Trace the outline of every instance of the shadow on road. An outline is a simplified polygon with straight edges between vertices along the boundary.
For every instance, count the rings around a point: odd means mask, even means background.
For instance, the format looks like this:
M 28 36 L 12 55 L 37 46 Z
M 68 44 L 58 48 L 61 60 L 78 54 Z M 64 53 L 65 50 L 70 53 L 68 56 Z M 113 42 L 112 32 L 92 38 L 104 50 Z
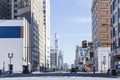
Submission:
M 1 78 L 9 78 L 22 77 L 66 77 L 64 76 L 70 77 L 74 77 L 72 76 L 77 77 L 93 77 L 106 78 L 116 78 L 118 77 L 109 76 L 105 73 L 94 73 L 96 74 L 88 73 L 57 73 L 59 72 L 50 73 L 46 72 L 48 73 L 41 73 L 27 74 L 16 74 L 8 75 Z

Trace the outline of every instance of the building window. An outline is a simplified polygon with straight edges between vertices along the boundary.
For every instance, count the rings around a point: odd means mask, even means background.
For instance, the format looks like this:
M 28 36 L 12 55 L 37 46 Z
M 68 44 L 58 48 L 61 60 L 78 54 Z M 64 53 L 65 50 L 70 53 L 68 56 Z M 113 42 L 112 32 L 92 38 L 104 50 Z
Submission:
M 17 16 L 14 16 L 15 19 L 17 19 Z
M 17 8 L 17 4 L 15 4 L 14 7 Z
M 17 13 L 17 10 L 14 10 L 14 13 Z
M 119 48 L 120 46 L 120 37 L 119 39 Z
M 113 38 L 115 35 L 115 28 L 113 28 Z
M 115 27 L 115 35 L 118 36 L 118 27 Z
M 14 2 L 17 2 L 17 0 L 14 0 Z
M 114 0 L 113 5 L 113 10 L 118 7 L 118 0 Z
M 118 19 L 118 12 L 116 12 L 113 16 L 113 25 Z

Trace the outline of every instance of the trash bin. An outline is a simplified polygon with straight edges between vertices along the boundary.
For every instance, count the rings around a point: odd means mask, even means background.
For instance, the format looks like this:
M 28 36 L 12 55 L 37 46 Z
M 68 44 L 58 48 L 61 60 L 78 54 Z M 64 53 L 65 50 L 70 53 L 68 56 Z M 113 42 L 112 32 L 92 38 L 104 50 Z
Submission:
M 115 76 L 116 74 L 116 70 L 112 70 L 112 75 Z

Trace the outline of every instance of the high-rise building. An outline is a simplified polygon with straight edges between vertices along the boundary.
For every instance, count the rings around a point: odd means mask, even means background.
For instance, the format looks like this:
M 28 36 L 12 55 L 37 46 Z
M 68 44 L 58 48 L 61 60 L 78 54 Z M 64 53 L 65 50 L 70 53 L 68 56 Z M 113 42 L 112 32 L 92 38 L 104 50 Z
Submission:
M 120 24 L 120 20 L 119 22 L 120 16 L 119 17 L 120 13 L 120 9 L 119 4 L 120 6 L 120 0 L 111 0 L 110 2 L 111 6 L 110 4 L 111 10 L 111 14 L 110 12 L 111 16 L 111 25 L 110 23 L 111 29 L 111 44 L 112 42 L 111 48 L 112 52 L 111 57 L 111 69 L 113 70 L 117 70 L 115 71 L 120 72 L 119 68 L 120 66 L 120 26 L 119 28 Z
M 54 42 L 55 48 L 55 49 L 59 50 L 59 44 L 58 39 L 58 35 L 59 34 L 55 33 L 55 38 L 54 36 L 55 40 L 55 44 Z
M 1 19 L 6 18 L 12 19 L 16 19 L 20 17 L 25 17 L 28 21 L 30 24 L 30 36 L 31 40 L 30 38 L 31 42 L 30 40 L 30 46 L 26 47 L 30 49 L 31 55 L 31 61 L 30 61 L 32 69 L 33 69 L 33 71 L 37 69 L 39 69 L 39 67 L 43 67 L 45 62 L 45 41 L 44 43 L 45 39 L 44 34 L 45 34 L 43 16 L 43 6 L 42 2 L 43 4 L 42 0 L 2 0 L 2 2 L 0 0 L 0 4 L 3 3 L 4 1 L 4 4 L 1 4 L 5 6 L 5 8 L 3 7 L 1 8 L 8 9 L 3 11 L 8 11 L 5 13 L 7 14 L 3 16 L 1 15 L 0 16 L 1 16 L 3 17 L 0 17 Z M 1 10 L 0 12 L 1 12 L 0 14 L 2 14 L 3 14 Z
M 44 32 L 45 37 L 44 35 L 45 39 L 45 66 L 46 68 L 50 68 L 50 0 L 43 0 L 43 8 L 44 22 L 44 28 L 45 32 L 44 30 L 45 34 Z
M 9 0 L 1 0 L 0 3 L 0 19 L 9 19 L 11 14 L 10 13 L 10 5 L 6 2 Z
M 54 38 L 54 45 L 55 47 L 50 50 L 50 64 L 51 68 L 55 67 L 57 70 L 58 66 L 58 55 L 59 51 L 58 46 L 58 35 L 59 34 L 55 33 Z
M 110 51 L 110 46 L 109 44 L 111 40 L 110 37 L 110 26 L 108 25 L 102 25 L 105 24 L 110 24 L 110 0 L 92 0 L 92 10 L 91 8 L 92 14 L 92 41 L 94 45 L 94 48 L 93 49 L 95 54 L 94 55 L 94 61 L 96 62 L 94 62 L 96 69 L 97 70 L 101 71 L 109 69 L 108 68 L 108 62 L 109 64 L 108 59 L 108 54 Z M 105 69 L 104 67 L 105 65 Z M 103 63 L 104 62 L 106 63 Z
M 63 51 L 61 50 L 59 50 L 58 55 L 58 68 L 59 70 L 63 70 Z

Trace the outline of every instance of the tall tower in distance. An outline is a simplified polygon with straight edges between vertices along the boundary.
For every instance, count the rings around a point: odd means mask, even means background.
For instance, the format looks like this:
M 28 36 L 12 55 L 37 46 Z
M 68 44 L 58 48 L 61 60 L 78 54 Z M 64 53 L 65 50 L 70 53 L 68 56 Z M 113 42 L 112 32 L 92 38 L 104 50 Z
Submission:
M 57 49 L 59 49 L 58 39 L 58 35 L 59 34 L 55 33 L 55 49 L 59 50 Z

